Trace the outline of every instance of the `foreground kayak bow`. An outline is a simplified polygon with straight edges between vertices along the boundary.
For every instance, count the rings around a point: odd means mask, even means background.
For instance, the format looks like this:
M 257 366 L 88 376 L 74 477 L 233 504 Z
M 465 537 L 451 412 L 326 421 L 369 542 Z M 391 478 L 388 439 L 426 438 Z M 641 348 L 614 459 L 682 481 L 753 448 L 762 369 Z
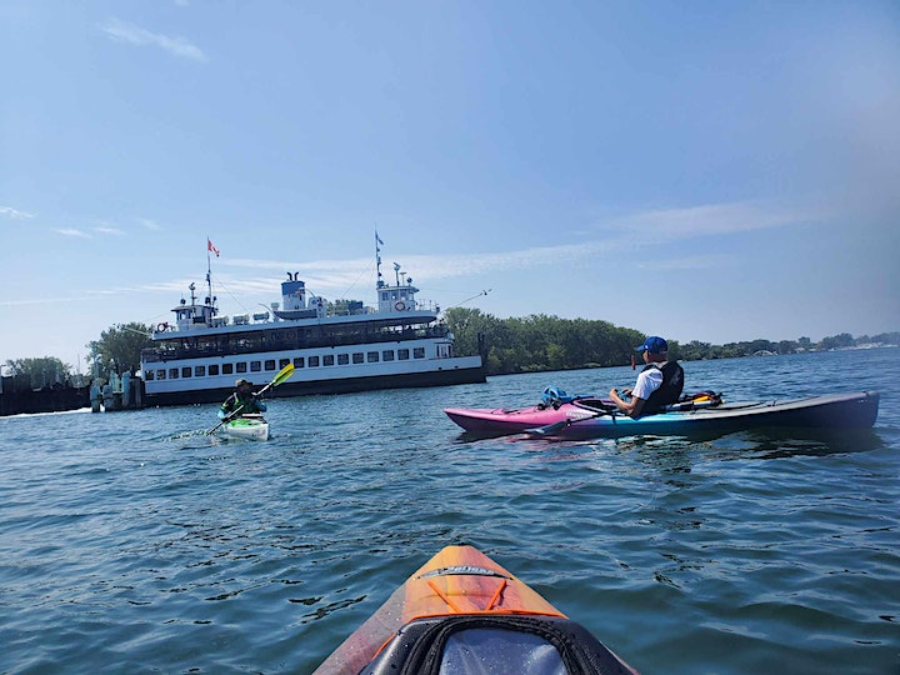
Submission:
M 409 675 L 487 673 L 518 675 L 545 674 L 585 675 L 598 673 L 635 675 L 635 671 L 582 627 L 569 619 L 536 592 L 472 546 L 447 546 L 416 572 L 355 632 L 315 671 L 315 675 L 368 675 L 405 674 Z

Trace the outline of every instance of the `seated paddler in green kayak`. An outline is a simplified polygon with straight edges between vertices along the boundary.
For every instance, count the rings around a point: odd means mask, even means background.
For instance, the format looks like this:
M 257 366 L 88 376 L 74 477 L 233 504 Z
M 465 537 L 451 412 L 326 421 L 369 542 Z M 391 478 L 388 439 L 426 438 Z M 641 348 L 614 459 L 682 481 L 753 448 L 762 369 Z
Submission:
M 267 410 L 267 406 L 253 391 L 252 382 L 240 377 L 235 384 L 235 390 L 221 406 L 217 416 L 222 420 L 238 418 L 247 415 L 259 414 Z

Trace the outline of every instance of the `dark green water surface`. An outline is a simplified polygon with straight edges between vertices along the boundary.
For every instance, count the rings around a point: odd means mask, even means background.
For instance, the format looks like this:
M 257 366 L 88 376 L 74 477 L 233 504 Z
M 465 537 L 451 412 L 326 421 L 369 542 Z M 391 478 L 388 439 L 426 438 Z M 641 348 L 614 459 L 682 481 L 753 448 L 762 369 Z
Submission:
M 309 673 L 409 575 L 445 544 L 470 543 L 496 559 L 644 673 L 898 673 L 900 658 L 900 348 L 685 364 L 690 388 L 723 390 L 729 400 L 767 399 L 877 389 L 883 394 L 876 428 L 863 433 L 746 432 L 701 439 L 645 438 L 556 443 L 519 437 L 469 441 L 442 413 L 443 406 L 510 407 L 535 403 L 547 384 L 585 395 L 633 384 L 634 372 L 623 368 L 491 378 L 488 384 L 269 401 L 273 438 L 266 443 L 231 441 L 203 434 L 216 423 L 215 405 L 103 414 L 78 413 L 0 418 L 0 673 Z

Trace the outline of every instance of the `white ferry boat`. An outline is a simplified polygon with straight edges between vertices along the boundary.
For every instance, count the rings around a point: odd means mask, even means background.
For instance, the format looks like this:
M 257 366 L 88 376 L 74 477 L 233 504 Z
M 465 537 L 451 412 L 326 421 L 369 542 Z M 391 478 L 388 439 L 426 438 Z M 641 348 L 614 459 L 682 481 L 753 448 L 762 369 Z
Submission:
M 244 377 L 258 387 L 269 382 L 279 370 L 292 363 L 295 368 L 292 378 L 271 391 L 271 397 L 338 393 L 406 387 L 426 387 L 486 381 L 481 356 L 454 357 L 454 336 L 439 317 L 439 307 L 416 300 L 417 289 L 395 263 L 395 284 L 382 281 L 380 252 L 376 245 L 377 281 L 377 308 L 367 308 L 359 301 L 347 303 L 346 311 L 328 313 L 326 300 L 309 293 L 297 273 L 288 273 L 288 280 L 281 284 L 282 302 L 271 302 L 271 311 L 250 315 L 220 316 L 207 272 L 208 295 L 199 303 L 195 283 L 190 286 L 190 304 L 184 299 L 174 309 L 175 323 L 158 323 L 152 337 L 154 345 L 141 353 L 141 365 L 147 405 L 174 405 L 222 401 L 233 389 L 236 378 Z

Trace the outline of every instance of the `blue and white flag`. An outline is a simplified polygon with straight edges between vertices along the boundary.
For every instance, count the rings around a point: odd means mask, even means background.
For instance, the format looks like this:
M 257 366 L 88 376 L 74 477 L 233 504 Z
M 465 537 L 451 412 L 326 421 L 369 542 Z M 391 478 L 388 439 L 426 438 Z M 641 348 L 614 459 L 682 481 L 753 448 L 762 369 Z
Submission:
M 375 235 L 376 243 L 379 245 L 384 245 L 383 241 L 380 238 L 376 230 Z

